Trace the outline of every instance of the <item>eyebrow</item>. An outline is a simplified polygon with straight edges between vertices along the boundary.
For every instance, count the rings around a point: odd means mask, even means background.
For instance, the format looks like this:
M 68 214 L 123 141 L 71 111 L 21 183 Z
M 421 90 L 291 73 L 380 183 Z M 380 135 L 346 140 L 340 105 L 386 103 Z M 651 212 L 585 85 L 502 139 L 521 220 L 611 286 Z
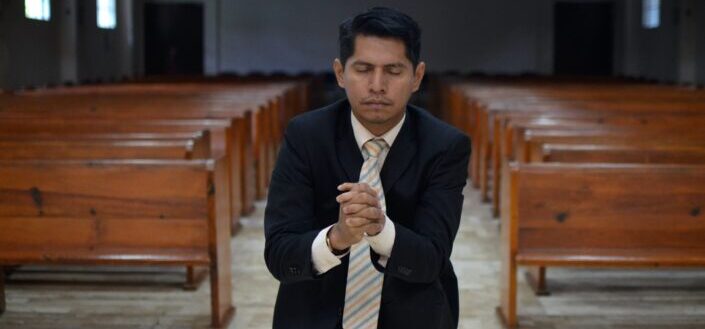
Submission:
M 395 63 L 389 64 L 384 65 L 385 68 L 404 68 L 407 66 L 403 63 L 399 62 Z M 357 66 L 361 65 L 368 66 L 375 66 L 374 64 L 362 61 L 356 61 L 352 63 L 352 66 Z

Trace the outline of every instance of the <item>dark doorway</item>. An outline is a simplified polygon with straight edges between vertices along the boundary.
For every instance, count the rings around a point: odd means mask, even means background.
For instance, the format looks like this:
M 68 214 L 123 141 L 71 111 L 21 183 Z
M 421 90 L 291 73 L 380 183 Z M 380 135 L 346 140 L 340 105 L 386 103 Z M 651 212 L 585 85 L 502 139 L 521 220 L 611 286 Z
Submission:
M 554 69 L 556 74 L 565 75 L 580 75 L 603 76 L 612 74 L 613 46 L 613 2 L 605 2 L 580 3 L 572 2 L 559 2 L 555 4 L 554 19 Z
M 144 11 L 145 27 L 145 75 L 203 75 L 203 4 L 175 4 L 145 3 Z

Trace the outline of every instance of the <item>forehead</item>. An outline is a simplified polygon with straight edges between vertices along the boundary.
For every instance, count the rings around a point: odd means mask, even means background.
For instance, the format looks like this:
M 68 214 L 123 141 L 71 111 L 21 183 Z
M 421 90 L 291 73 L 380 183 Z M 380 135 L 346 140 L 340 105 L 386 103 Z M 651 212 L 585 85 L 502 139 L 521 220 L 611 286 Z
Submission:
M 364 62 L 377 65 L 385 65 L 401 63 L 407 64 L 411 64 L 410 60 L 406 57 L 406 47 L 402 40 L 391 38 L 382 38 L 374 36 L 357 35 L 354 44 L 355 47 L 354 52 L 348 63 L 354 64 L 356 62 Z

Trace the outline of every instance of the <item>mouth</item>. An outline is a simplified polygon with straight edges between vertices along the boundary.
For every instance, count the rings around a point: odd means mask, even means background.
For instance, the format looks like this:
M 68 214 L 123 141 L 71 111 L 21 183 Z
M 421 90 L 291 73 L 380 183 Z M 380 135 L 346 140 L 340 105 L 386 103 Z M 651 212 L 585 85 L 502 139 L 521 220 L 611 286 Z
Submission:
M 373 100 L 369 101 L 364 101 L 362 104 L 367 107 L 378 109 L 384 108 L 392 105 L 392 103 L 388 101 L 382 100 Z

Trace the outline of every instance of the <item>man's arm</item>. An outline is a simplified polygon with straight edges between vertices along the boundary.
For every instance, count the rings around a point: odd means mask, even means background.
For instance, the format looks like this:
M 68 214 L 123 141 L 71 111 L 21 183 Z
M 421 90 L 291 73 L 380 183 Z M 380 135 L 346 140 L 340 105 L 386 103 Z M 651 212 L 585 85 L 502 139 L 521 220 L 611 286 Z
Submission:
M 305 152 L 304 143 L 294 120 L 287 128 L 272 176 L 268 194 L 267 206 L 265 212 L 265 261 L 269 270 L 276 279 L 283 283 L 314 279 L 315 275 L 312 262 L 312 243 L 320 231 L 314 229 L 314 194 L 311 169 Z
M 469 139 L 463 135 L 458 135 L 431 171 L 431 176 L 425 191 L 423 191 L 416 207 L 415 216 L 411 226 L 405 226 L 396 221 L 395 226 L 396 235 L 391 255 L 385 268 L 385 273 L 409 282 L 429 283 L 435 281 L 441 272 L 447 265 L 459 224 L 463 200 L 462 190 L 466 184 L 468 163 L 470 152 L 470 146 Z

